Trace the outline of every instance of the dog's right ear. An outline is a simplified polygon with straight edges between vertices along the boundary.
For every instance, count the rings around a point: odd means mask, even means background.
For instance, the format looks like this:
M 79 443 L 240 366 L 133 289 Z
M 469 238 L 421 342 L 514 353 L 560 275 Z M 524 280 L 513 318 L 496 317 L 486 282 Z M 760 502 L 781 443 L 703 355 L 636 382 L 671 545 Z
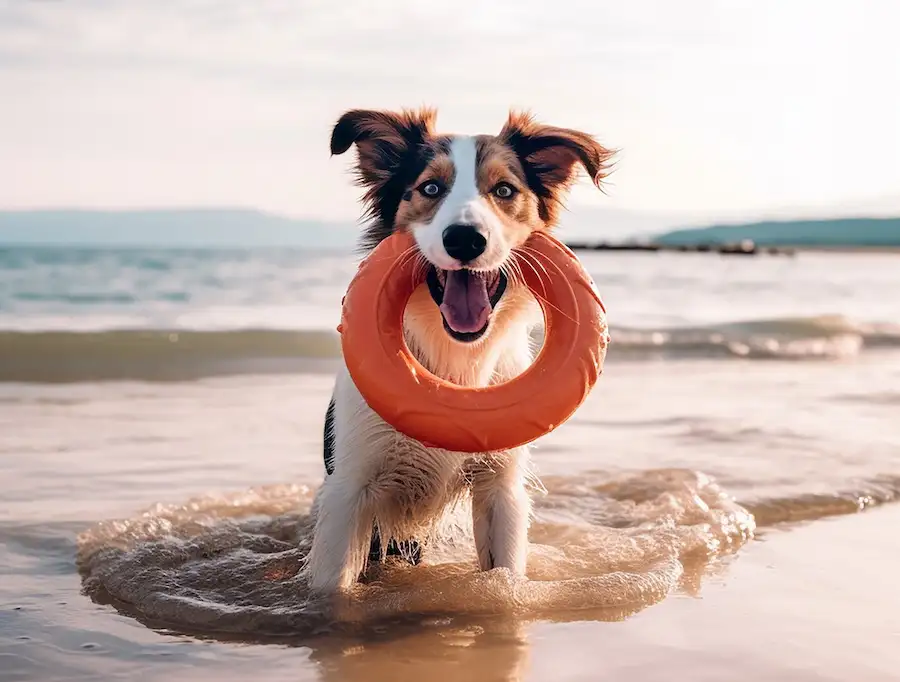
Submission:
M 343 114 L 333 128 L 330 146 L 332 155 L 342 155 L 355 144 L 358 152 L 358 167 L 360 184 L 369 186 L 387 182 L 393 173 L 434 131 L 436 112 L 432 109 L 425 108 L 417 110 L 404 110 L 397 112 L 370 110 L 350 110 Z

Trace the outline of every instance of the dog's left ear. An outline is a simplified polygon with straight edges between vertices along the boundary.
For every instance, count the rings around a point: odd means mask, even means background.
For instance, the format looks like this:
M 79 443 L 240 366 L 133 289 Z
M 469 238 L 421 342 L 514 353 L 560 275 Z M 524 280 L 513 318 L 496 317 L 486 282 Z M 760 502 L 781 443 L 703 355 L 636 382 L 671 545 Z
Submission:
M 355 109 L 345 112 L 336 123 L 332 131 L 330 147 L 333 155 L 343 154 L 356 143 L 358 153 L 359 183 L 369 187 L 387 182 L 398 166 L 432 134 L 436 115 L 434 110 L 425 108 L 418 110 L 403 110 L 399 112 Z
M 358 154 L 355 169 L 356 183 L 366 189 L 362 199 L 365 207 L 364 217 L 373 218 L 375 225 L 386 233 L 375 233 L 375 237 L 366 237 L 366 243 L 371 245 L 390 231 L 407 184 L 415 179 L 408 176 L 416 166 L 415 161 L 433 133 L 437 111 L 427 108 L 417 110 L 387 111 L 354 109 L 343 114 L 333 128 L 330 145 L 332 155 L 342 154 L 356 144 Z
M 499 137 L 516 152 L 523 164 L 533 191 L 541 198 L 552 198 L 569 187 L 576 177 L 577 164 L 585 169 L 594 185 L 599 188 L 609 169 L 608 163 L 616 152 L 604 147 L 588 134 L 572 129 L 555 127 L 537 123 L 529 113 L 511 112 L 508 120 L 501 132 Z

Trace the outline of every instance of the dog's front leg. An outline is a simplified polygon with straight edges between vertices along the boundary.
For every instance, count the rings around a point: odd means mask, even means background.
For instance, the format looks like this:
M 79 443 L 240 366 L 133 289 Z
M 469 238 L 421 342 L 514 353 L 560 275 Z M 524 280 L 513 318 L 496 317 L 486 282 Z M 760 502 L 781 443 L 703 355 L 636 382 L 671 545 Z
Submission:
M 528 458 L 527 446 L 492 456 L 476 469 L 473 481 L 473 520 L 474 534 L 479 564 L 483 571 L 503 566 L 521 577 L 525 575 L 528 550 L 528 534 L 531 512 L 531 501 L 526 489 Z
M 359 485 L 348 475 L 342 475 L 338 469 L 325 483 L 317 501 L 316 518 L 312 545 L 307 560 L 307 573 L 310 590 L 315 593 L 324 594 L 350 588 L 364 569 L 371 536 L 373 515 L 367 504 L 364 487 Z
M 375 501 L 370 494 L 372 473 L 384 455 L 385 438 L 390 434 L 387 427 L 364 402 L 345 370 L 337 376 L 334 396 L 328 411 L 325 438 L 325 465 L 329 473 L 317 497 L 314 507 L 315 522 L 312 545 L 306 563 L 306 574 L 311 591 L 321 594 L 351 587 L 365 568 L 376 514 Z

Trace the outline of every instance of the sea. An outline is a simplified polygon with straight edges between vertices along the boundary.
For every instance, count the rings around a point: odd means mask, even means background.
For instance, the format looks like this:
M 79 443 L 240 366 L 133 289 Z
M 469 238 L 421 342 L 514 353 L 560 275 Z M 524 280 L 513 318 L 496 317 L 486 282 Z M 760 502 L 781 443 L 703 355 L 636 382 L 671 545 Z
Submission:
M 590 397 L 569 421 L 534 445 L 538 475 L 527 579 L 476 570 L 469 533 L 426 549 L 424 565 L 378 565 L 337 605 L 312 600 L 298 572 L 310 543 L 309 504 L 323 476 L 322 427 L 340 351 L 337 333 L 341 299 L 360 259 L 354 252 L 292 249 L 176 249 L 0 246 L 0 682 L 60 680 L 553 680 L 899 680 L 900 636 L 900 481 L 900 253 L 812 250 L 755 256 L 664 252 L 579 251 L 606 305 L 612 332 L 606 367 Z

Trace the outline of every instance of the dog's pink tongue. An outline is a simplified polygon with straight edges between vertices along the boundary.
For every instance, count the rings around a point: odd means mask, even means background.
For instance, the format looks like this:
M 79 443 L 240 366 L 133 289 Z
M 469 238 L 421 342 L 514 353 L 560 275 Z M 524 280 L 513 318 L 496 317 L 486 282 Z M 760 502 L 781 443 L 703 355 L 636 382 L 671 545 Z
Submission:
M 454 331 L 462 333 L 469 333 L 478 331 L 483 328 L 488 321 L 491 308 L 485 278 L 472 275 L 468 270 L 446 271 L 443 301 L 440 308 L 447 323 Z

